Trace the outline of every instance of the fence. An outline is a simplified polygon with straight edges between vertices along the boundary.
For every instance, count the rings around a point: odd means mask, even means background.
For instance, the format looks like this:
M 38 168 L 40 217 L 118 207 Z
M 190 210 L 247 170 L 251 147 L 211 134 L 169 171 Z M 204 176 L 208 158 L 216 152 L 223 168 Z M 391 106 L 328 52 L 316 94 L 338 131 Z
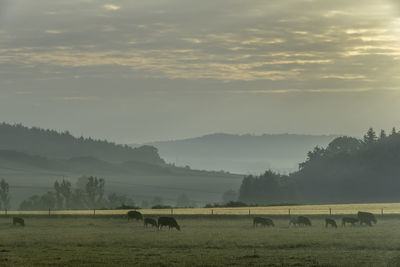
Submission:
M 141 209 L 140 212 L 145 215 L 328 215 L 357 214 L 358 211 L 364 211 L 373 213 L 378 215 L 389 214 L 400 214 L 400 203 L 373 203 L 371 204 L 348 204 L 326 205 L 307 205 L 285 206 L 251 207 L 225 208 L 185 208 L 163 209 Z M 8 215 L 94 215 L 121 215 L 126 214 L 127 210 L 49 210 L 43 211 L 9 211 L 5 210 L 3 214 Z

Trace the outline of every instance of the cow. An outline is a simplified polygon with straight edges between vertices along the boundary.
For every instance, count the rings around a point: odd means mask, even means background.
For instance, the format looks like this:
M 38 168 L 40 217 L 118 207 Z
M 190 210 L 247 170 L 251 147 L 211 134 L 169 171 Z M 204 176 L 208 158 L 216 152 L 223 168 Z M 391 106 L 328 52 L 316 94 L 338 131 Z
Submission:
M 159 217 L 158 220 L 158 229 L 160 229 L 164 226 L 168 226 L 170 228 L 168 229 L 175 228 L 179 231 L 180 231 L 180 227 L 175 219 L 176 218 L 170 217 Z
M 296 217 L 291 217 L 290 221 L 289 222 L 289 226 L 293 225 L 295 226 L 299 225 L 310 226 L 312 225 L 310 219 L 304 216 L 300 216 Z
M 275 226 L 273 222 L 270 218 L 254 217 L 253 222 L 253 226 L 256 227 L 260 224 L 262 226 L 270 226 L 274 227 Z
M 157 227 L 158 229 L 158 225 L 156 220 L 152 218 L 145 218 L 144 221 L 144 225 L 146 228 L 149 224 L 150 225 L 153 227 Z
M 296 217 L 291 217 L 289 221 L 289 228 L 291 225 L 296 226 L 298 223 L 297 219 L 299 218 Z
M 327 226 L 330 225 L 333 227 L 337 228 L 337 225 L 335 220 L 330 218 L 325 218 L 325 227 L 329 227 Z
M 23 219 L 19 217 L 13 217 L 13 225 L 15 225 L 19 224 L 21 226 L 25 226 L 24 219 Z
M 127 214 L 128 222 L 130 219 L 143 220 L 143 217 L 141 213 L 137 211 L 128 211 Z
M 342 220 L 342 227 L 345 227 L 346 225 L 346 223 L 350 223 L 353 227 L 359 220 L 357 218 L 347 217 L 343 217 Z
M 375 225 L 377 222 L 376 218 L 375 217 L 372 213 L 367 212 L 363 212 L 359 211 L 357 215 L 358 218 L 360 222 L 360 226 L 361 225 L 364 223 L 369 226 L 372 226 L 371 222 L 374 222 Z
M 300 225 L 308 226 L 312 226 L 310 219 L 304 216 L 301 216 L 297 217 L 297 223 Z

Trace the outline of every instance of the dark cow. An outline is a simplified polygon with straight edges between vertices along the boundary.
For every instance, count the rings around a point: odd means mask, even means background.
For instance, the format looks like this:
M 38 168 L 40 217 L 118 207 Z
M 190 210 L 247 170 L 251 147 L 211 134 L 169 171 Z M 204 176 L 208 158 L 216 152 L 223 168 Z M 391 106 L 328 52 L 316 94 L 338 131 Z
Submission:
M 264 226 L 273 226 L 271 227 L 275 226 L 273 222 L 270 218 L 254 217 L 253 222 L 253 226 L 256 227 L 259 225 Z
M 357 218 L 347 217 L 343 217 L 342 220 L 342 227 L 345 227 L 346 225 L 346 223 L 350 223 L 353 227 L 359 220 Z
M 137 211 L 128 211 L 127 214 L 128 222 L 130 219 L 143 220 L 143 217 L 141 213 Z
M 299 216 L 297 219 L 297 223 L 300 225 L 308 226 L 312 226 L 310 219 L 304 216 Z
M 301 226 L 302 225 L 306 226 L 310 226 L 312 225 L 310 219 L 304 216 L 300 216 L 296 217 L 292 217 L 289 222 L 289 226 L 292 225 L 296 226 L 297 225 Z
M 329 227 L 327 226 L 330 225 L 333 227 L 337 228 L 337 225 L 335 220 L 330 218 L 325 218 L 325 227 Z
M 298 217 L 291 217 L 289 221 L 289 228 L 291 225 L 296 226 L 298 223 Z
M 153 227 L 157 227 L 158 229 L 158 225 L 156 220 L 152 218 L 145 218 L 144 221 L 144 225 L 146 228 L 149 224 L 150 225 Z
M 18 224 L 22 226 L 25 226 L 24 219 L 23 219 L 19 217 L 13 217 L 13 225 L 17 225 Z
M 180 227 L 175 219 L 176 218 L 170 217 L 159 217 L 158 220 L 158 227 L 160 230 L 163 226 L 167 226 L 170 228 L 168 229 L 175 228 L 179 231 L 180 231 Z
M 375 225 L 377 222 L 376 218 L 375 217 L 372 213 L 367 212 L 363 212 L 359 211 L 357 215 L 360 222 L 360 226 L 361 225 L 364 223 L 369 226 L 372 226 L 371 222 L 374 222 Z

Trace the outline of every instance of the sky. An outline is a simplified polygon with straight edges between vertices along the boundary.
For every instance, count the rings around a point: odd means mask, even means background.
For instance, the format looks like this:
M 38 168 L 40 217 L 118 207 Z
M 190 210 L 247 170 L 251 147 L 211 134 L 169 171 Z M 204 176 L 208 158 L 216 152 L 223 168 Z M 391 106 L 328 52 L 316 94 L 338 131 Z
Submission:
M 216 1 L 180 0 L 124 0 L 114 1 L 92 0 L 0 0 L 0 121 L 68 131 L 78 136 L 90 136 L 122 143 L 138 143 L 147 141 L 177 139 L 218 132 L 233 133 L 288 133 L 361 135 L 370 127 L 389 131 L 394 126 L 400 127 L 400 7 L 396 0 L 362 0 L 358 1 L 338 0 L 220 0 Z

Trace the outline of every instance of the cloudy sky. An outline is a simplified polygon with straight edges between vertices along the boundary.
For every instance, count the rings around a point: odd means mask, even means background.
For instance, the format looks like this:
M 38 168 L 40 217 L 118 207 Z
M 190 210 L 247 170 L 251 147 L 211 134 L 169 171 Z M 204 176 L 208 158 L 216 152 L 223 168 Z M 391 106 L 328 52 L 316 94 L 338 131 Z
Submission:
M 93 136 L 124 143 L 133 143 L 195 136 L 216 132 L 243 133 L 296 133 L 325 134 L 333 133 L 360 135 L 369 127 L 390 129 L 394 125 L 400 129 L 400 7 L 395 0 L 362 0 L 358 1 L 338 0 L 227 0 L 209 1 L 187 0 L 127 0 L 113 1 L 91 0 L 0 0 L 0 121 L 71 131 L 75 135 Z

